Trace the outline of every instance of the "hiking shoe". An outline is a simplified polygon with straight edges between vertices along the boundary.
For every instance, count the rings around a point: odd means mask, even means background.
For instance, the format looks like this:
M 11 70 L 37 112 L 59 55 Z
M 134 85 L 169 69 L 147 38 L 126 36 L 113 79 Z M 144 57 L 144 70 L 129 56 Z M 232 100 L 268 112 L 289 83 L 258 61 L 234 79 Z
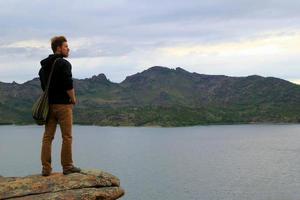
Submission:
M 71 168 L 63 171 L 63 174 L 66 175 L 73 173 L 77 173 L 81 172 L 81 169 L 77 167 L 74 166 Z
M 42 176 L 50 176 L 52 174 L 50 173 L 52 172 L 43 170 L 42 172 Z

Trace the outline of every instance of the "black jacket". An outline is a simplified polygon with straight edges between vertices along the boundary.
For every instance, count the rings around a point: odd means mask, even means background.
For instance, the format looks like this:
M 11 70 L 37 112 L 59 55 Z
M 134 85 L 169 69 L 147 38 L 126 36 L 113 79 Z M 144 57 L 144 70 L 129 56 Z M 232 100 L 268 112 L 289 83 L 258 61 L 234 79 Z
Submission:
M 66 91 L 72 89 L 73 89 L 73 84 L 72 73 L 71 71 L 72 67 L 70 63 L 66 60 L 65 60 L 61 54 L 51 54 L 46 58 L 41 61 L 41 68 L 39 71 L 39 76 L 41 84 L 42 90 L 44 91 L 46 86 L 49 75 L 51 71 L 51 68 L 53 63 L 56 58 L 59 58 L 56 62 L 50 83 L 48 96 L 49 100 L 49 104 L 71 104 L 70 99 Z

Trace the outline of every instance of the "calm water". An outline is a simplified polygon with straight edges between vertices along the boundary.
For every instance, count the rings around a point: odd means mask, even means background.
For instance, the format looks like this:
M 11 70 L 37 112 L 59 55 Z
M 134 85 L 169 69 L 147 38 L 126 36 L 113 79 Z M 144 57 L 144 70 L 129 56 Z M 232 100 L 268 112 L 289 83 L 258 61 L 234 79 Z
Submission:
M 83 168 L 100 168 L 119 177 L 127 195 L 121 199 L 136 200 L 140 199 L 147 200 L 180 200 L 185 199 L 218 200 L 222 199 L 235 200 L 291 200 L 300 198 L 300 125 L 222 125 L 218 126 L 201 126 L 181 128 L 151 128 L 117 127 L 74 126 L 74 143 L 73 150 L 75 164 Z M 40 173 L 40 149 L 43 127 L 35 126 L 0 126 L 0 174 L 4 176 L 22 176 Z M 53 146 L 53 165 L 55 171 L 61 171 L 60 164 L 60 154 L 61 134 L 58 127 Z

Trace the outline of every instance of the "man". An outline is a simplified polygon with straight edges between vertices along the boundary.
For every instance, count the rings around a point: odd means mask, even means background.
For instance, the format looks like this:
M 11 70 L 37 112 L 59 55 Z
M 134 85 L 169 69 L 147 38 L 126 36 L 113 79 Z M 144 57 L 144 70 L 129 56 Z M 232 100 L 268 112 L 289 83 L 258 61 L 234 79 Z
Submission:
M 64 36 L 57 36 L 51 39 L 51 47 L 54 54 L 49 55 L 49 56 L 41 61 L 41 67 L 39 74 L 42 89 L 44 90 L 53 64 L 55 62 L 52 76 L 50 82 L 48 98 L 49 104 L 49 113 L 48 115 L 42 142 L 41 159 L 43 169 L 42 170 L 42 176 L 48 176 L 52 173 L 51 160 L 51 146 L 56 130 L 57 124 L 59 124 L 62 135 L 61 164 L 65 175 L 72 173 L 80 172 L 82 170 L 73 165 L 72 154 L 72 134 L 73 112 L 73 106 L 76 102 L 75 92 L 73 86 L 72 74 L 71 70 L 72 66 L 67 60 L 63 59 L 68 57 L 69 53 L 69 49 L 67 41 Z

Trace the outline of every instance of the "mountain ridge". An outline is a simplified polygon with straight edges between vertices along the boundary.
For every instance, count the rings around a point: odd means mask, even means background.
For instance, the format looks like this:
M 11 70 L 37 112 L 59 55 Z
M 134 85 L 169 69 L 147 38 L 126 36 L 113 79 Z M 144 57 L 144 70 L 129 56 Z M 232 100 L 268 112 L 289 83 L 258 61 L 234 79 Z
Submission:
M 180 67 L 171 68 L 164 66 L 153 66 L 149 68 L 142 71 L 143 72 L 138 72 L 135 74 L 139 74 L 144 72 L 152 68 L 156 69 L 163 68 L 163 69 L 179 71 L 185 72 L 197 75 L 212 76 L 218 76 L 235 78 L 252 77 L 272 78 L 275 78 L 289 82 L 296 85 L 300 85 L 281 78 L 270 76 L 263 76 L 255 74 L 244 76 L 233 76 L 218 74 L 220 75 L 206 74 L 201 74 L 197 72 L 190 72 Z M 98 75 L 92 75 L 91 77 L 81 78 L 76 78 L 74 77 L 75 80 L 83 80 L 95 78 L 99 77 L 103 77 L 109 81 L 113 83 L 117 83 L 119 84 L 124 81 L 125 81 L 127 76 L 126 75 L 125 79 L 118 83 L 119 82 L 116 82 L 110 81 L 110 79 L 106 77 L 107 76 L 103 73 L 99 73 Z M 19 83 L 15 81 L 9 82 L 5 82 L 0 80 L 0 84 L 16 84 L 20 85 L 31 81 L 38 80 L 40 79 L 38 77 L 34 77 L 33 79 L 25 81 L 21 83 Z M 136 75 L 134 74 L 130 75 L 128 76 L 131 76 Z
M 300 86 L 280 78 L 251 75 L 243 77 L 236 77 L 221 75 L 209 75 L 189 72 L 182 68 L 171 68 L 160 66 L 154 66 L 140 72 L 128 76 L 120 83 L 111 82 L 103 73 L 84 79 L 74 79 L 74 86 L 77 95 L 78 103 L 74 108 L 74 122 L 81 124 L 114 125 L 131 125 L 136 126 L 147 125 L 178 126 L 221 123 L 286 122 L 298 123 L 300 119 Z M 33 123 L 30 110 L 33 103 L 41 93 L 39 78 L 34 78 L 21 84 L 0 82 L 0 123 L 17 123 L 24 124 Z

